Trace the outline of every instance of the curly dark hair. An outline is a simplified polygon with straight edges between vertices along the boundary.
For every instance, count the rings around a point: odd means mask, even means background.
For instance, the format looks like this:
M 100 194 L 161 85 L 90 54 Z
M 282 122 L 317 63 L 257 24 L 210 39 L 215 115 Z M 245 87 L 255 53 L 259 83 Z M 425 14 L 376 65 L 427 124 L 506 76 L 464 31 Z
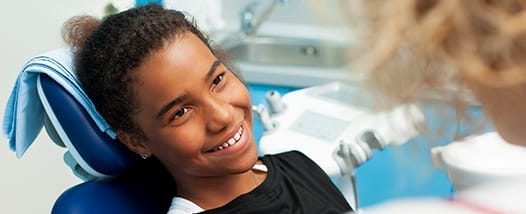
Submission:
M 216 57 L 223 61 L 224 56 L 216 48 L 212 49 L 208 39 L 200 32 L 195 24 L 187 20 L 184 14 L 178 11 L 166 9 L 158 5 L 153 4 L 127 10 L 107 17 L 101 21 L 93 17 L 87 16 L 80 16 L 72 18 L 64 25 L 63 32 L 64 40 L 73 47 L 75 54 L 75 69 L 81 84 L 99 112 L 115 130 L 120 130 L 137 135 L 139 137 L 146 137 L 136 124 L 133 115 L 137 108 L 134 102 L 134 97 L 132 73 L 146 58 L 163 47 L 167 42 L 190 31 L 203 41 Z

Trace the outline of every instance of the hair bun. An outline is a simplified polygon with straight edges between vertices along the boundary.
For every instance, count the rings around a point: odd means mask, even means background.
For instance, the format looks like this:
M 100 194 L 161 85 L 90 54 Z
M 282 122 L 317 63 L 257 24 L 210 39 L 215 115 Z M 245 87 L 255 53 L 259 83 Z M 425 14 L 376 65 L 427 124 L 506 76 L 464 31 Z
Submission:
M 83 48 L 84 45 L 87 38 L 98 28 L 101 23 L 100 19 L 92 16 L 86 15 L 76 16 L 69 19 L 63 26 L 62 30 L 62 34 L 63 40 L 77 51 Z

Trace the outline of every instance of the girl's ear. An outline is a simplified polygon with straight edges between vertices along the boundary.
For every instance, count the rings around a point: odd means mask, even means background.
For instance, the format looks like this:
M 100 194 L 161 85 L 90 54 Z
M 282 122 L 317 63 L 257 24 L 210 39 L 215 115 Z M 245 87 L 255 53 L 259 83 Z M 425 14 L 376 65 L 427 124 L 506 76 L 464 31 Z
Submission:
M 149 156 L 151 156 L 151 152 L 148 147 L 141 138 L 133 134 L 127 132 L 121 131 L 117 131 L 117 137 L 120 142 L 124 144 L 127 148 L 133 152 L 142 156 L 144 155 Z

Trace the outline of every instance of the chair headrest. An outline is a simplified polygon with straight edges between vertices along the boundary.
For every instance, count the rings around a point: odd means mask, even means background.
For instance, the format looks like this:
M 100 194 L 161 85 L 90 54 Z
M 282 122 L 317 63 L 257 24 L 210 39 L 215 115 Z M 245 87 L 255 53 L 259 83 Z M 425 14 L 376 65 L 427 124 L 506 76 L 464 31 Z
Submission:
M 129 151 L 123 144 L 113 139 L 105 133 L 101 131 L 85 109 L 78 101 L 59 84 L 47 75 L 40 75 L 37 84 L 39 95 L 45 110 L 53 127 L 61 140 L 80 167 L 89 174 L 95 177 L 101 177 L 118 175 L 122 174 L 134 166 L 139 159 L 138 156 Z

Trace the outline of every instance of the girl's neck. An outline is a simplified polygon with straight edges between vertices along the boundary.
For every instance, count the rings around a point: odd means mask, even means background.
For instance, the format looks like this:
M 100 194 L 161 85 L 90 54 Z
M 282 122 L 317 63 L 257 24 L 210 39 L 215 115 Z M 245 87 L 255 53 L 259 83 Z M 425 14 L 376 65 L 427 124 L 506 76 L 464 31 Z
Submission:
M 189 178 L 188 180 L 181 179 L 177 179 L 177 184 L 178 196 L 184 198 L 193 202 L 206 210 L 219 207 L 224 205 L 241 195 L 250 192 L 258 186 L 265 180 L 266 172 L 258 170 L 252 169 L 243 173 L 224 176 L 212 177 Z

